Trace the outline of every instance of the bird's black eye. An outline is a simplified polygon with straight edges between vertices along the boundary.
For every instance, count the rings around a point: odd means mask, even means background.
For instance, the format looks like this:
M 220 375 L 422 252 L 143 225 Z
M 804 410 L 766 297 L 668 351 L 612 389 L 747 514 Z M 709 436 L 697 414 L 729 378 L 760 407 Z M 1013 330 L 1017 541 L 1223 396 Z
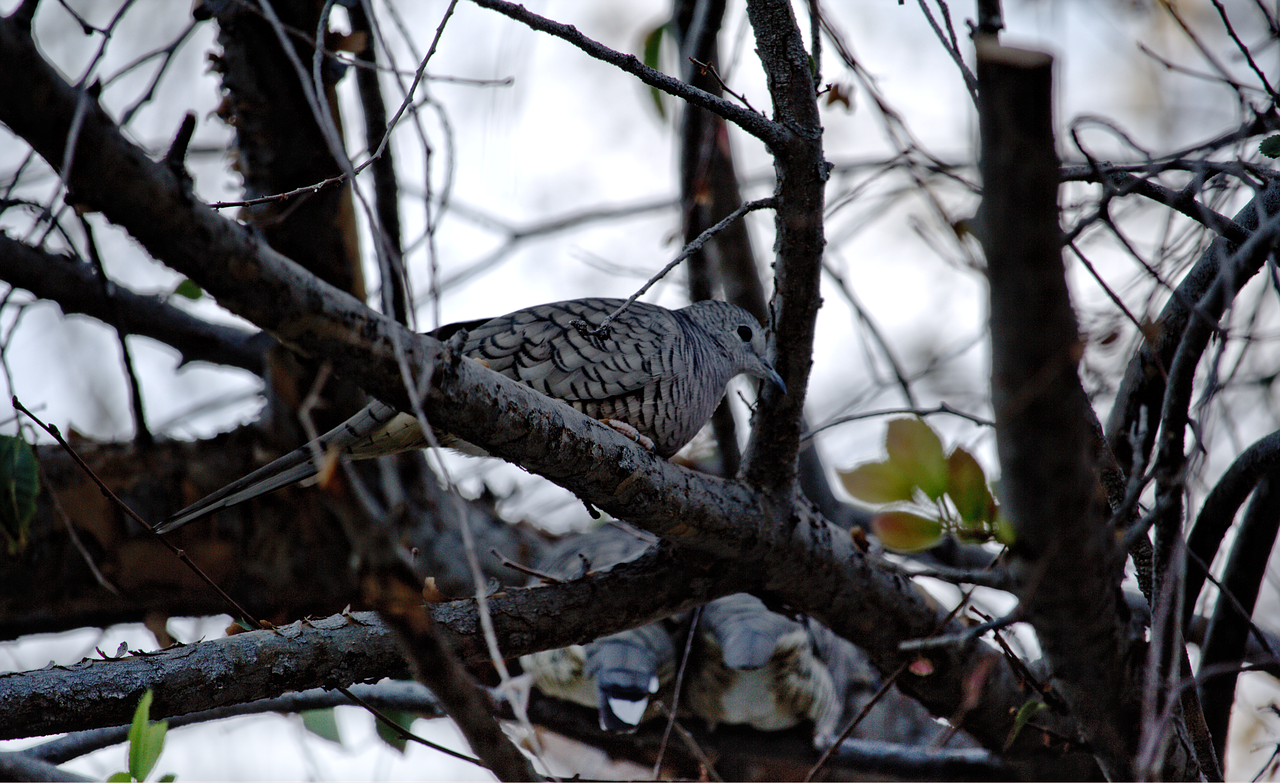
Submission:
M 737 327 L 737 332 L 741 340 L 745 343 L 749 343 L 753 338 L 753 332 L 751 328 L 745 325 Z

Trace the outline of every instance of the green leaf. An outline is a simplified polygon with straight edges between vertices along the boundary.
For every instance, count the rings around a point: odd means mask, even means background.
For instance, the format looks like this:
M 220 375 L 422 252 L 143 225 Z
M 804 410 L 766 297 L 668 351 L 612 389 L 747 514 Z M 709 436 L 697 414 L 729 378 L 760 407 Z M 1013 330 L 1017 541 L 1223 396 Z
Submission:
M 923 550 L 935 545 L 941 540 L 943 529 L 941 521 L 902 511 L 892 511 L 874 516 L 870 523 L 871 529 L 885 547 L 896 551 L 911 552 Z
M 137 781 L 145 780 L 153 769 L 162 751 L 168 726 L 167 721 L 153 722 L 149 721 L 149 713 L 153 698 L 153 693 L 149 688 L 141 699 L 135 711 L 128 735 L 130 745 L 128 766 L 130 775 Z
M 107 783 L 130 783 L 134 780 L 129 773 L 124 771 L 113 773 L 113 774 L 107 778 Z
M 1033 700 L 1027 700 L 1018 710 L 1015 716 L 1015 723 L 1005 744 L 1005 749 L 1010 748 L 1020 732 L 1034 715 L 1046 708 L 1047 706 L 1044 702 Z
M 1016 530 L 1011 520 L 997 507 L 995 515 L 994 526 L 996 538 L 999 543 L 1006 546 L 1010 546 L 1016 542 Z
M 335 716 L 334 708 L 326 708 L 300 712 L 305 729 L 323 739 L 342 745 L 342 740 Z
M 1272 135 L 1262 140 L 1259 145 L 1259 150 L 1261 154 L 1274 159 L 1280 157 L 1280 135 Z
M 158 779 L 158 783 L 173 783 L 176 781 L 177 777 L 175 773 L 167 773 Z
M 668 31 L 669 24 L 665 23 L 654 28 L 644 36 L 642 60 L 645 65 L 655 70 L 660 70 L 660 59 L 661 45 L 664 34 Z M 651 87 L 650 92 L 656 111 L 660 118 L 666 119 L 665 102 L 665 93 L 655 87 Z
M 409 741 L 381 720 L 376 720 L 376 729 L 378 736 L 388 745 L 403 754 Z M 410 730 L 417 714 L 413 712 L 403 710 L 385 709 L 381 713 L 389 718 L 398 726 L 405 730 Z
M 844 488 L 856 499 L 869 504 L 879 504 L 911 500 L 915 483 L 902 473 L 897 466 L 888 462 L 875 462 L 860 465 L 851 470 L 838 473 Z
M 9 554 L 14 555 L 22 551 L 26 545 L 32 519 L 36 509 L 36 498 L 39 492 L 39 475 L 38 464 L 31 446 L 22 439 L 11 436 L 0 436 L 0 526 L 7 540 Z
M 947 463 L 940 438 L 926 423 L 917 418 L 891 420 L 887 426 L 885 442 L 889 462 L 895 465 L 902 474 L 911 478 L 920 489 L 932 500 L 936 501 L 946 492 L 948 472 Z
M 954 503 L 962 521 L 969 526 L 984 526 L 991 521 L 994 512 L 994 501 L 986 484 L 986 478 L 981 466 L 971 454 L 958 446 L 947 459 L 949 473 L 947 493 Z
M 188 279 L 184 279 L 174 290 L 174 295 L 180 296 L 192 300 L 199 300 L 204 294 L 202 288 L 192 280 Z

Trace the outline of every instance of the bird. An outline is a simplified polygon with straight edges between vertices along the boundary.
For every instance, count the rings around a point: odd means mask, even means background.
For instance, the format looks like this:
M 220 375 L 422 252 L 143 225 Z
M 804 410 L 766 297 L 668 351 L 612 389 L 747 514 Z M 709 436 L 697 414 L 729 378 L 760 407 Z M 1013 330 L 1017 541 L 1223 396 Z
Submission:
M 720 598 L 704 606 L 697 628 L 684 699 L 685 708 L 714 728 L 717 724 L 746 725 L 765 732 L 791 728 L 804 720 L 812 721 L 819 732 L 830 733 L 841 707 L 833 678 L 825 663 L 815 655 L 814 639 L 808 625 L 770 611 L 760 599 L 742 592 Z
M 766 335 L 756 318 L 740 307 L 720 300 L 701 300 L 678 310 L 632 301 L 601 330 L 601 323 L 626 303 L 613 298 L 586 298 L 536 305 L 501 316 L 445 326 L 427 334 L 459 345 L 461 354 L 629 434 L 663 458 L 669 458 L 694 437 L 714 412 L 731 378 L 743 373 L 767 381 L 786 393 L 786 385 L 767 357 Z M 318 472 L 317 456 L 336 449 L 357 460 L 428 447 L 430 440 L 415 417 L 376 400 L 323 436 L 232 483 L 168 518 L 156 527 L 157 532 L 169 532 L 216 511 L 311 477 Z M 484 451 L 448 433 L 437 433 L 437 442 L 469 454 L 484 456 Z
M 524 671 L 533 676 L 533 683 L 543 694 L 597 709 L 599 724 L 603 730 L 616 733 L 633 733 L 642 721 L 655 716 L 656 708 L 651 705 L 651 697 L 672 687 L 675 674 L 676 655 L 674 637 L 680 630 L 680 619 L 660 621 L 600 638 L 586 644 L 528 654 L 519 658 Z M 589 570 L 601 570 L 634 559 L 647 549 L 650 542 L 631 531 L 605 524 L 595 532 L 567 539 L 549 551 L 540 562 L 539 571 L 554 578 L 571 579 Z

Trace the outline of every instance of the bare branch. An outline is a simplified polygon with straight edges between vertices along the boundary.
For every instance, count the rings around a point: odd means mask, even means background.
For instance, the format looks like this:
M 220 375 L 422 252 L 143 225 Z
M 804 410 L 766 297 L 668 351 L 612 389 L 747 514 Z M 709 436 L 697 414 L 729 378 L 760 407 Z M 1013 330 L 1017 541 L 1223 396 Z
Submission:
M 572 26 L 562 24 L 530 12 L 522 6 L 502 0 L 472 0 L 476 5 L 495 11 L 524 24 L 532 29 L 552 35 L 577 47 L 589 55 L 635 76 L 642 82 L 714 113 L 735 124 L 776 151 L 790 143 L 791 132 L 787 128 L 785 121 L 771 121 L 763 115 L 712 95 L 646 66 L 634 56 L 612 50 L 585 36 Z
M 129 333 L 148 337 L 172 346 L 182 354 L 181 364 L 202 361 L 241 368 L 258 375 L 263 374 L 263 352 L 276 342 L 269 335 L 203 321 L 167 303 L 164 297 L 139 294 L 113 283 L 106 295 L 117 300 L 119 320 Z M 35 249 L 26 244 L 0 234 L 0 278 L 41 298 L 58 303 L 65 314 L 80 313 L 108 323 L 112 316 L 93 267 L 74 258 Z
M 1089 423 L 1093 416 L 1075 370 L 1080 356 L 1078 329 L 1064 278 L 1057 207 L 1058 163 L 1054 147 L 1051 102 L 1051 57 L 988 43 L 979 46 L 980 116 L 985 194 L 981 216 L 991 293 L 992 387 L 1005 507 L 1018 532 L 1011 565 L 1022 583 L 1018 593 L 1025 619 L 1033 625 L 1062 692 L 1108 778 L 1132 778 L 1132 759 L 1137 748 L 1136 717 L 1124 695 L 1127 638 L 1118 603 L 1123 558 L 1106 526 L 1108 516 L 1094 470 Z

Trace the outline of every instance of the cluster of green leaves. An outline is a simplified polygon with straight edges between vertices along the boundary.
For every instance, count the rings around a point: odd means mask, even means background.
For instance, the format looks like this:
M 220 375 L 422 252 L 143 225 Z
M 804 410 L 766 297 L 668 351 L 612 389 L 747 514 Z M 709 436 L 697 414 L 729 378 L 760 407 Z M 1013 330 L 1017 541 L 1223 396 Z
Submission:
M 149 713 L 153 698 L 152 690 L 147 690 L 138 704 L 128 733 L 129 743 L 128 770 L 115 773 L 107 779 L 108 783 L 128 783 L 144 781 L 153 770 L 163 749 L 168 727 L 167 721 L 154 722 L 149 720 Z M 172 774 L 165 774 L 158 779 L 159 783 L 170 783 L 177 778 Z
M 936 545 L 948 534 L 968 541 L 997 541 L 1007 544 L 1012 541 L 1012 530 L 1002 516 L 981 465 L 967 450 L 957 447 L 948 454 L 944 450 L 940 436 L 919 417 L 890 420 L 885 435 L 886 459 L 865 463 L 839 474 L 844 487 L 855 499 L 879 508 L 871 523 L 872 531 L 888 549 L 906 552 L 920 551 Z

